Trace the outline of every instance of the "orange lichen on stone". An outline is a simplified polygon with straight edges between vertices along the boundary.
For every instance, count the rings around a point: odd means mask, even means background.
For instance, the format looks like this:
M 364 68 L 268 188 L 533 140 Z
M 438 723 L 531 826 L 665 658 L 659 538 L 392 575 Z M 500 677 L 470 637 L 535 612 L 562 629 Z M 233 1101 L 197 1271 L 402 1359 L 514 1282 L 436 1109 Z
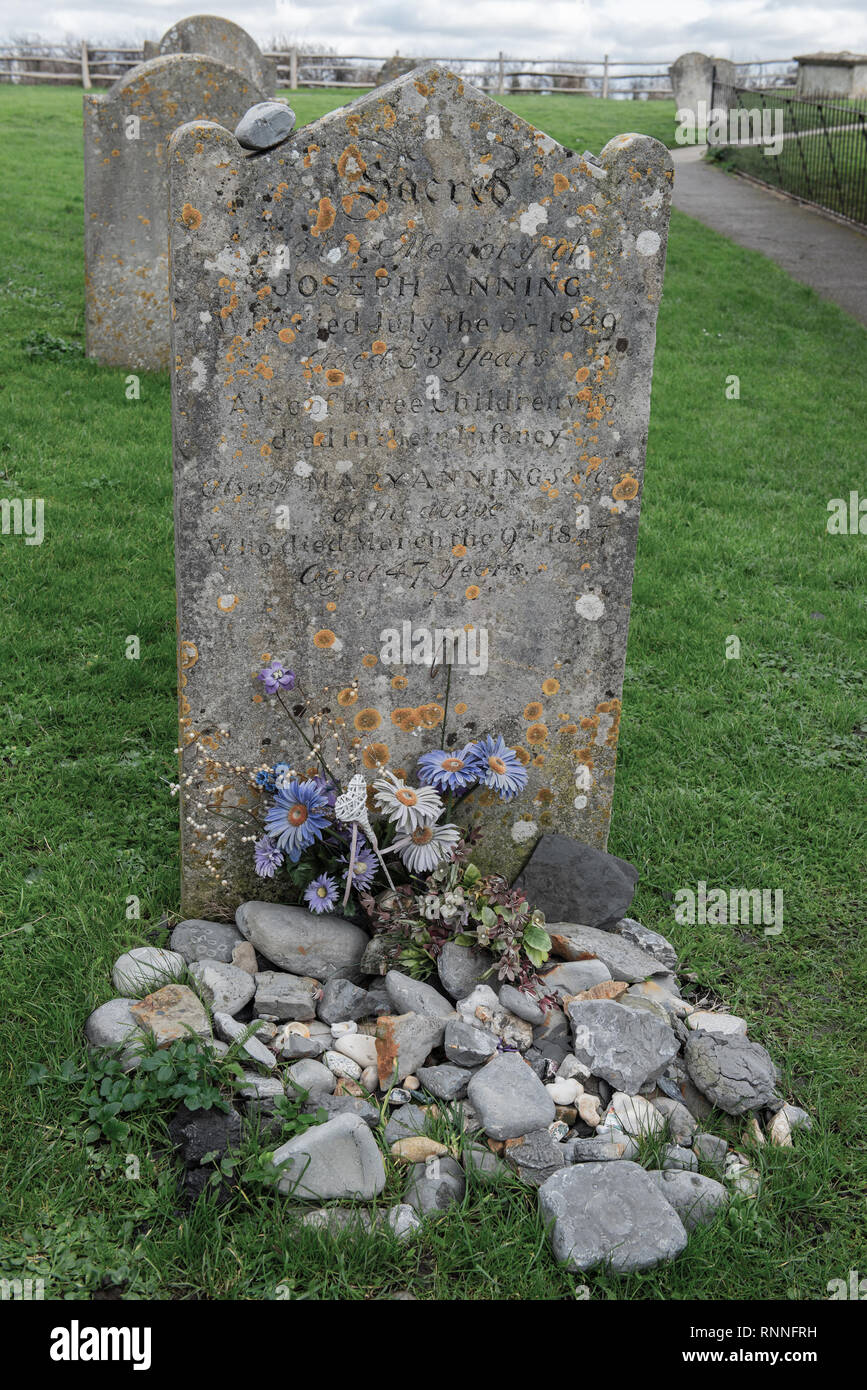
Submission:
M 336 217 L 336 210 L 330 198 L 323 196 L 319 201 L 316 223 L 311 228 L 311 235 L 318 237 L 322 233 L 329 230 L 334 224 Z
M 191 230 L 198 230 L 202 222 L 202 216 L 201 212 L 192 206 L 189 202 L 185 202 L 182 207 L 181 216 L 181 220 L 186 227 Z
M 612 497 L 616 500 L 632 500 L 637 496 L 639 487 L 638 480 L 630 473 L 626 473 L 623 477 L 612 489 Z
M 377 710 L 371 707 L 367 707 L 359 711 L 356 715 L 353 722 L 356 729 L 360 732 L 371 732 L 380 726 L 382 720 L 381 716 Z
M 336 635 L 331 629 L 320 629 L 314 634 L 313 639 L 314 646 L 320 649 L 325 650 L 331 648 L 334 644 L 336 640 Z

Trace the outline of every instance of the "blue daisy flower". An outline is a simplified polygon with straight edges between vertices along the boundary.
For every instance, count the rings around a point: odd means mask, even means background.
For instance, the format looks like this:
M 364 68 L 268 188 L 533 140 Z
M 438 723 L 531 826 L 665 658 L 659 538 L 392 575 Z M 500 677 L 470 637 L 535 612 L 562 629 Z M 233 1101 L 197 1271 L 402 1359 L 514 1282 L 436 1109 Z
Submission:
M 255 871 L 258 876 L 265 878 L 274 878 L 275 870 L 283 864 L 283 855 L 268 836 L 264 834 L 254 845 L 254 855 Z
M 364 838 L 360 836 L 352 864 L 352 887 L 356 890 L 364 890 L 368 889 L 375 875 L 377 868 L 377 861 L 373 852 L 367 844 Z M 349 870 L 348 866 L 343 876 L 345 882 Z M 348 857 L 344 857 L 344 862 L 348 863 Z
M 304 901 L 313 913 L 320 914 L 333 911 L 338 898 L 338 886 L 335 880 L 327 873 L 323 873 L 309 884 L 304 893 Z
M 313 781 L 291 778 L 278 791 L 265 819 L 265 829 L 274 839 L 278 848 L 286 853 L 292 863 L 297 863 L 303 852 L 322 836 L 322 832 L 329 823 L 327 798 Z
M 512 749 L 507 746 L 501 735 L 493 736 L 489 734 L 470 746 L 469 766 L 478 781 L 488 788 L 495 790 L 504 801 L 510 801 L 522 791 L 528 782 L 527 773 Z
M 477 780 L 477 773 L 469 766 L 473 745 L 467 745 L 463 748 L 454 750 L 439 750 L 422 755 L 418 760 L 419 780 L 424 784 L 433 786 L 441 792 L 450 792 L 462 790 Z

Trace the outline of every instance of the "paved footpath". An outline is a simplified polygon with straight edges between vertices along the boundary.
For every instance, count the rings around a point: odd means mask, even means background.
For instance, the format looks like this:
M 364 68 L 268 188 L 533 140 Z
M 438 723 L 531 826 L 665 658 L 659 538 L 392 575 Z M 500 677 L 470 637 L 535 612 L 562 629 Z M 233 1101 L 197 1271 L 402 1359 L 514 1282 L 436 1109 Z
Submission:
M 703 162 L 704 146 L 685 146 L 671 151 L 675 163 L 674 206 L 742 246 L 764 253 L 799 281 L 813 288 L 822 297 L 834 302 L 867 326 L 867 235 L 795 202 Z

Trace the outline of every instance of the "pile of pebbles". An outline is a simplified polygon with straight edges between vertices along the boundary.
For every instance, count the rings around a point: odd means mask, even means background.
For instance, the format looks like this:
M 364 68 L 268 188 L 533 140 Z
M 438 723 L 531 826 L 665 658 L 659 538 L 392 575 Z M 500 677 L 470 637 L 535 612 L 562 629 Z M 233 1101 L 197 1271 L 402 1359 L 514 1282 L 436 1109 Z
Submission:
M 497 982 L 489 952 L 446 943 L 433 982 L 421 982 L 386 966 L 382 941 L 343 919 L 274 904 L 247 901 L 237 911 L 235 925 L 197 920 L 182 921 L 172 932 L 169 950 L 140 946 L 121 955 L 111 974 L 117 996 L 91 1013 L 85 1029 L 90 1046 L 120 1048 L 126 1067 L 137 1066 L 143 1031 L 164 1045 L 192 1030 L 222 1053 L 256 1020 L 258 1031 L 243 1044 L 244 1084 L 231 1113 L 178 1111 L 170 1125 L 192 1195 L 203 1190 L 211 1171 L 200 1159 L 237 1146 L 244 1121 L 268 1124 L 279 1142 L 283 1122 L 273 1109 L 279 1095 L 307 1092 L 304 1108 L 328 1118 L 274 1148 L 279 1190 L 305 1209 L 304 1222 L 334 1230 L 383 1222 L 404 1240 L 465 1195 L 467 1169 L 493 1182 L 511 1173 L 538 1190 L 539 1207 L 554 1256 L 574 1271 L 643 1269 L 679 1254 L 695 1226 L 713 1220 L 734 1195 L 752 1199 L 759 1194 L 760 1176 L 743 1149 L 762 1142 L 791 1147 L 793 1131 L 811 1120 L 779 1093 L 779 1074 L 765 1048 L 747 1037 L 747 1022 L 730 1014 L 694 1007 L 681 996 L 676 950 L 664 937 L 626 916 L 593 927 L 563 921 L 549 926 L 557 957 L 536 996 Z M 399 1167 L 403 1201 L 389 1208 L 378 1202 L 392 1166 Z

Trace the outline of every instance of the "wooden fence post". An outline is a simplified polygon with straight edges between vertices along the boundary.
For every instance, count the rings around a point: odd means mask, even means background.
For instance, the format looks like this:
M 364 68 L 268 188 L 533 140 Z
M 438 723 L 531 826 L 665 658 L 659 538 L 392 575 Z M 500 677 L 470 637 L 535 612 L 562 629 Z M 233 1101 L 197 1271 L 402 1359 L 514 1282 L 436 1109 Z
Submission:
M 500 96 L 504 93 L 504 56 L 502 51 L 500 51 L 498 57 L 498 80 L 497 91 Z
M 609 95 L 609 55 L 605 54 L 604 57 L 603 74 L 602 95 L 603 99 L 607 99 Z
M 87 41 L 83 40 L 81 44 L 81 56 L 80 60 L 81 66 L 81 79 L 84 90 L 90 90 L 92 85 L 89 71 L 88 52 Z
M 290 89 L 294 91 L 298 87 L 297 72 L 297 48 L 293 46 L 290 51 Z

